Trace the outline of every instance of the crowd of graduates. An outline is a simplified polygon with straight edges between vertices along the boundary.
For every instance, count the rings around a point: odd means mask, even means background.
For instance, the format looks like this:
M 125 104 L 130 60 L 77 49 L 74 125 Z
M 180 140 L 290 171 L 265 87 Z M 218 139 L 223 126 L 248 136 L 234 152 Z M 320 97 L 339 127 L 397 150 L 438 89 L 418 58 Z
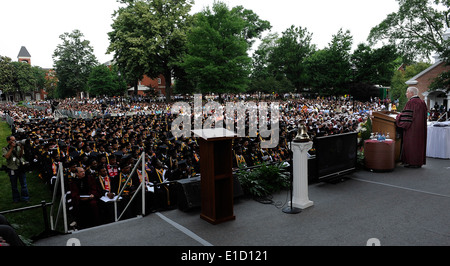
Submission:
M 123 210 L 141 182 L 145 179 L 148 196 L 146 205 L 149 211 L 177 207 L 177 187 L 175 181 L 200 175 L 199 146 L 195 137 L 184 138 L 175 138 L 171 132 L 171 124 L 178 115 L 170 113 L 170 105 L 164 103 L 146 102 L 125 103 L 120 102 L 122 115 L 100 115 L 90 119 L 72 118 L 56 118 L 46 110 L 38 111 L 32 108 L 26 108 L 13 105 L 3 106 L 2 110 L 14 118 L 19 111 L 21 119 L 16 119 L 12 130 L 17 140 L 22 141 L 26 148 L 25 156 L 31 170 L 37 170 L 41 179 L 53 187 L 61 164 L 69 200 L 71 225 L 77 229 L 114 221 L 114 210 L 112 202 L 107 199 L 112 199 L 122 191 L 119 207 Z M 370 113 L 381 108 L 375 103 L 350 102 L 346 99 L 307 99 L 302 98 L 280 101 L 279 142 L 275 148 L 262 149 L 260 145 L 261 136 L 237 138 L 233 140 L 233 168 L 258 165 L 264 162 L 280 162 L 289 159 L 288 143 L 296 136 L 299 120 L 307 125 L 308 133 L 311 137 L 355 131 L 360 123 L 364 123 Z M 145 155 L 145 173 L 141 173 L 140 165 L 132 177 L 128 179 L 132 170 L 142 155 Z M 139 212 L 139 200 L 134 200 L 125 215 L 132 216 Z M 73 109 L 73 101 L 61 101 L 57 108 L 67 108 L 69 103 Z M 89 103 L 91 108 L 101 110 L 104 102 Z M 108 101 L 108 109 L 119 103 L 116 101 Z M 136 112 L 135 105 L 146 112 Z

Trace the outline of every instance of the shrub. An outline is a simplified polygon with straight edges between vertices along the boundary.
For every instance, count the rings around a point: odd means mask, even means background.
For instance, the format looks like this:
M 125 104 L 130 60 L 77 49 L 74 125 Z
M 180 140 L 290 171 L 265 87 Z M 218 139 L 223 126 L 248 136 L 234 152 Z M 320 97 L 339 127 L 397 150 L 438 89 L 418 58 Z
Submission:
M 265 197 L 270 195 L 281 190 L 281 189 L 288 188 L 290 184 L 290 177 L 289 168 L 286 163 L 282 162 L 282 163 L 273 164 L 269 164 L 263 163 L 258 167 L 250 169 L 240 168 L 237 174 L 238 179 L 245 194 L 250 195 L 254 197 Z

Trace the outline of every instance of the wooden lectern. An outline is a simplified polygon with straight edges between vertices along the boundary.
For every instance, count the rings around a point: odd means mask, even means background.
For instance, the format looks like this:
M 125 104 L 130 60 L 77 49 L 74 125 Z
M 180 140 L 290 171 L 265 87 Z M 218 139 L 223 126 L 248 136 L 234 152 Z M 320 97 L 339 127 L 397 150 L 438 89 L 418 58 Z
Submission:
M 372 113 L 372 133 L 381 133 L 386 135 L 389 133 L 390 138 L 395 141 L 395 161 L 399 161 L 400 159 L 401 144 L 401 140 L 400 136 L 397 136 L 396 123 L 396 118 L 399 113 L 391 111 L 380 111 Z
M 233 197 L 232 152 L 232 139 L 237 136 L 234 132 L 221 128 L 215 128 L 213 129 L 193 130 L 192 132 L 199 138 L 200 154 L 201 192 L 201 218 L 213 224 L 216 224 L 235 219 L 233 211 Z

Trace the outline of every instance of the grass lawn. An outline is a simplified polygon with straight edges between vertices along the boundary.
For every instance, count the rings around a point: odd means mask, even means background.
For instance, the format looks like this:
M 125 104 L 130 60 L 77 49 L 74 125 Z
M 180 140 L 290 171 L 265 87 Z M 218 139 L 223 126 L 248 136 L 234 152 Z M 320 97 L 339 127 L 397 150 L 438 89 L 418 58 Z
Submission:
M 30 202 L 28 203 L 23 202 L 17 203 L 12 203 L 12 196 L 10 180 L 6 172 L 0 170 L 0 212 L 36 205 L 40 205 L 42 201 L 51 202 L 52 200 L 52 193 L 50 187 L 39 178 L 37 172 L 27 172 L 27 183 L 30 196 Z M 4 215 L 16 229 L 17 233 L 25 239 L 29 239 L 40 234 L 45 229 L 42 208 L 40 208 L 5 214 Z M 0 147 L 2 148 L 7 145 L 6 138 L 12 133 L 9 126 L 5 121 L 0 121 Z M 0 156 L 0 166 L 4 164 L 6 160 L 3 156 Z M 47 206 L 47 212 L 49 215 L 51 206 Z M 20 182 L 18 185 L 20 192 Z

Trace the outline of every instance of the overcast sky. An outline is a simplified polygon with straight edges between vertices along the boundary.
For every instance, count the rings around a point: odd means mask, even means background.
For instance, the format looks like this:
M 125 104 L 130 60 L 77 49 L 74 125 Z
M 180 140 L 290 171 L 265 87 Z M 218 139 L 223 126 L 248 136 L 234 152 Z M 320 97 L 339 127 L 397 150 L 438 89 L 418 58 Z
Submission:
M 106 54 L 106 50 L 109 45 L 107 33 L 111 31 L 112 14 L 121 5 L 115 0 L 14 0 L 14 1 L 0 1 L 0 55 L 7 56 L 16 61 L 21 46 L 25 46 L 31 55 L 31 61 L 32 65 L 48 68 L 53 66 L 52 55 L 57 45 L 61 43 L 59 36 L 65 32 L 71 32 L 75 29 L 79 29 L 90 43 L 99 62 L 103 63 L 112 59 L 112 54 Z M 292 25 L 304 27 L 313 34 L 312 42 L 320 48 L 326 47 L 331 40 L 332 35 L 337 33 L 339 29 L 350 30 L 353 37 L 354 47 L 358 44 L 366 41 L 371 28 L 377 25 L 389 14 L 398 10 L 398 2 L 393 0 L 249 0 L 222 0 L 231 8 L 240 4 L 247 9 L 253 10 L 261 19 L 268 20 L 272 26 L 271 32 L 276 32 L 280 33 Z M 196 0 L 191 13 L 200 12 L 204 7 L 211 6 L 215 0 Z

